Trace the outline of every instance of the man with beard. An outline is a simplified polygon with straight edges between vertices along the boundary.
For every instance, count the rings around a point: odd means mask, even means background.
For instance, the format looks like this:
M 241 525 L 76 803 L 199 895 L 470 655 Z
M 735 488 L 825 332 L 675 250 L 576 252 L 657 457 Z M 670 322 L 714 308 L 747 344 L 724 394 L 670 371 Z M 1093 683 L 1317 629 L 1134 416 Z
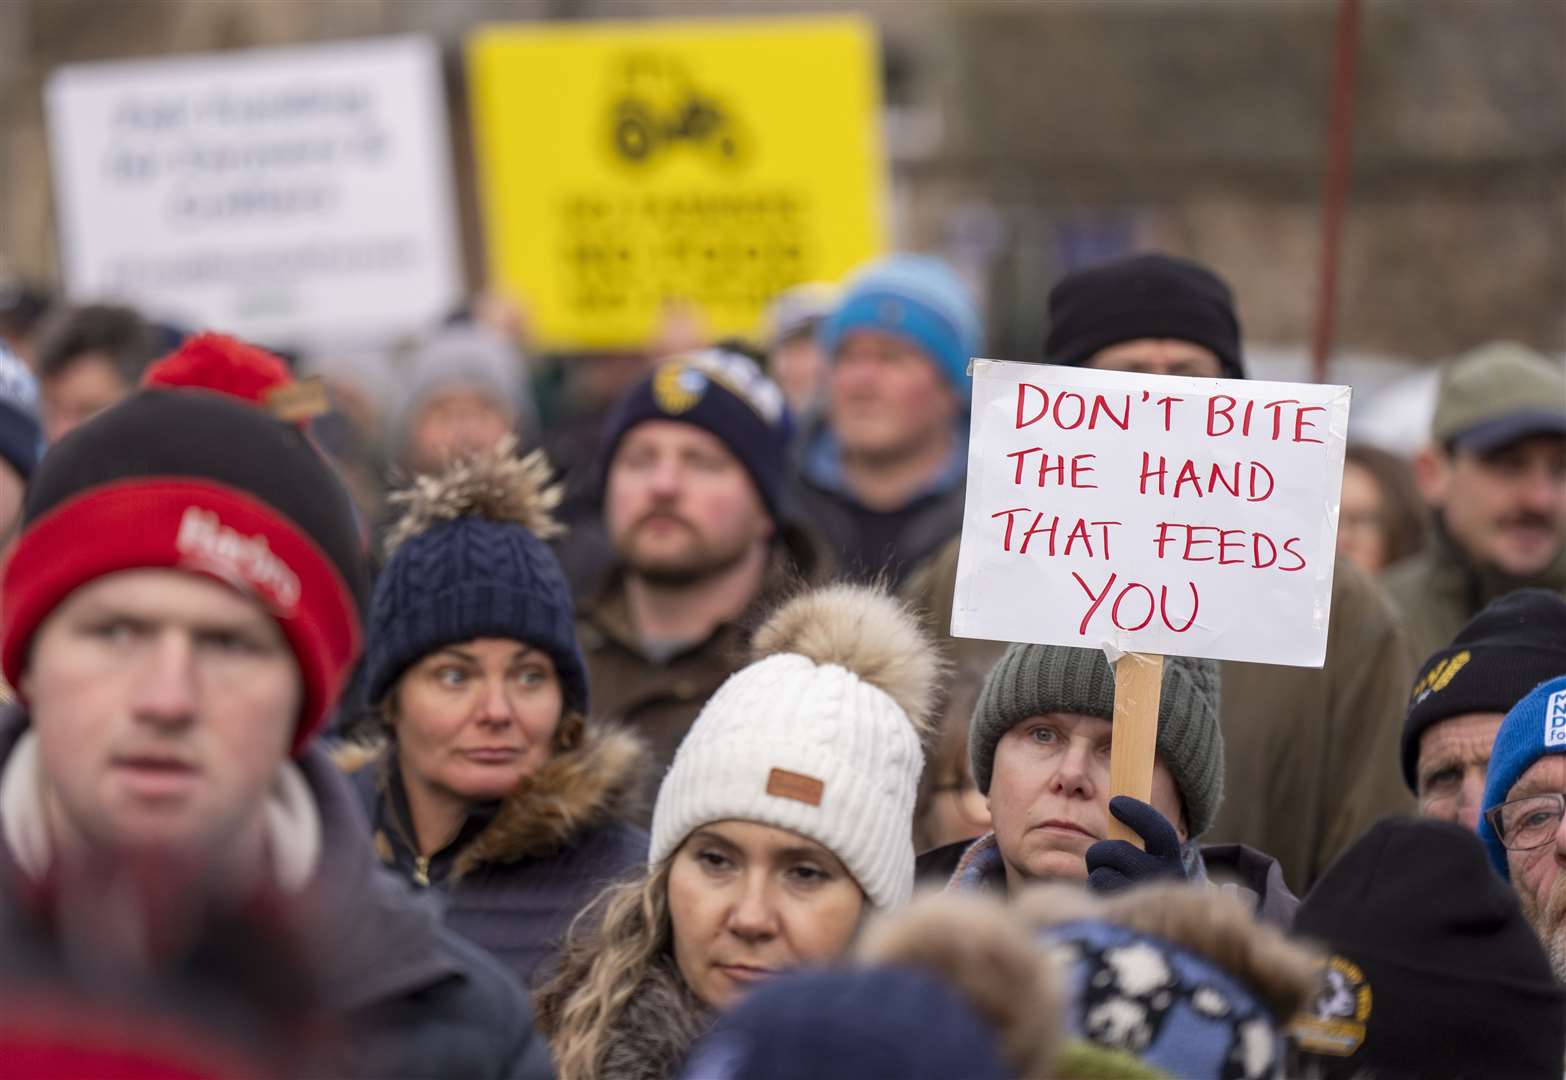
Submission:
M 1431 431 L 1431 444 L 1415 461 L 1417 480 L 1436 517 L 1435 540 L 1425 551 L 1389 568 L 1382 580 L 1400 611 L 1408 644 L 1416 657 L 1428 655 L 1452 639 L 1465 622 L 1496 598 L 1521 587 L 1536 586 L 1566 594 L 1566 374 L 1559 365 L 1514 342 L 1487 345 L 1456 360 L 1443 369 Z
M 1524 914 L 1543 943 L 1558 982 L 1566 982 L 1566 828 L 1562 823 L 1566 803 L 1566 675 L 1541 684 L 1505 715 L 1492 750 L 1484 794 L 1485 809 L 1478 832 L 1498 873 L 1516 888 Z
M 611 417 L 604 446 L 603 516 L 617 560 L 603 587 L 580 608 L 578 634 L 587 660 L 596 713 L 634 727 L 651 742 L 654 768 L 661 775 L 704 702 L 742 665 L 747 617 L 793 581 L 823 577 L 823 558 L 806 533 L 784 519 L 780 506 L 792 423 L 780 390 L 748 356 L 724 347 L 669 358 L 623 397 Z

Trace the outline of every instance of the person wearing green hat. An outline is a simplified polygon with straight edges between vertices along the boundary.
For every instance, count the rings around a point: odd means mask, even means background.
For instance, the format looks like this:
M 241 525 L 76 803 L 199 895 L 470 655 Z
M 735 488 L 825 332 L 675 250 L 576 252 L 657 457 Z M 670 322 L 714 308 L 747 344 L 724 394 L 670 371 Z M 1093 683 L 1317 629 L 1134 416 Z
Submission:
M 1415 656 L 1426 656 L 1451 640 L 1467 621 L 1495 599 L 1521 587 L 1542 587 L 1566 595 L 1566 369 L 1519 343 L 1490 343 L 1450 362 L 1441 373 L 1429 445 L 1414 462 L 1422 495 L 1435 511 L 1434 539 L 1426 550 L 1388 569 L 1381 580 L 1400 611 L 1409 646 Z
M 936 849 L 920 857 L 920 875 L 927 883 L 944 878 L 949 890 L 998 890 L 1014 896 L 1032 881 L 1085 880 L 1094 891 L 1108 892 L 1156 878 L 1218 883 L 1237 891 L 1263 920 L 1287 929 L 1297 904 L 1275 859 L 1241 845 L 1202 846 L 1197 842 L 1213 822 L 1223 797 L 1225 744 L 1219 724 L 1220 668 L 1211 660 L 1170 656 L 1164 661 L 1155 762 L 1149 802 L 1110 794 L 1109 769 L 1115 689 L 1114 672 L 1101 650 L 1017 643 L 1010 645 L 985 682 L 969 730 L 969 755 L 977 786 L 987 799 L 993 830 L 976 840 Z M 1145 850 L 1108 837 L 1112 815 L 1143 838 Z

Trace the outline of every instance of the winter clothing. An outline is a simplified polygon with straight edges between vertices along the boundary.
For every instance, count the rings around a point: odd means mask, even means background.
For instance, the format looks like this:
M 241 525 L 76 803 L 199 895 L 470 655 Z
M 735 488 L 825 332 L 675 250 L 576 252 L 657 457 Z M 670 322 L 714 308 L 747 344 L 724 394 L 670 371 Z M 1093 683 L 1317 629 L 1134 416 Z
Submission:
M 1241 897 L 1260 921 L 1286 931 L 1290 928 L 1299 902 L 1286 883 L 1280 863 L 1270 856 L 1240 844 L 1198 845 L 1189 841 L 1181 847 L 1181 864 L 1187 881 L 1203 882 Z M 1004 865 L 993 831 L 971 841 L 961 841 L 922 853 L 916 861 L 916 880 L 921 887 L 936 887 L 956 891 L 983 891 L 1005 894 L 1007 889 Z
M 24 482 L 30 477 L 44 451 L 44 440 L 39 411 L 39 392 L 36 380 L 25 364 L 0 341 L 0 456 Z
M 368 828 L 350 790 L 321 749 L 311 746 L 284 770 L 305 794 L 307 816 L 318 824 L 318 840 L 304 880 L 298 884 L 300 911 L 314 914 L 312 955 L 328 958 L 323 967 L 324 1025 L 345 1035 L 345 1042 L 313 1075 L 374 1078 L 450 1076 L 543 1079 L 551 1074 L 545 1045 L 532 1031 L 527 1001 L 494 961 L 441 926 L 435 912 L 377 867 L 364 837 Z M 16 835 L 37 831 L 38 825 L 17 818 L 42 816 L 42 806 L 12 797 L 9 790 L 0 795 L 0 907 L 15 904 L 33 875 L 23 871 L 15 845 Z M 0 768 L 10 789 L 12 761 L 30 735 L 26 713 L 13 710 L 0 717 Z
M 681 1074 L 687 1080 L 777 1080 L 809 1075 L 814 1080 L 861 1080 L 868 1077 L 897 1077 L 906 1080 L 1008 1080 L 1012 1077 L 993 1034 L 965 998 L 929 974 L 901 967 L 798 973 L 769 981 L 723 1016 L 697 1046 Z
M 949 456 L 925 490 L 894 510 L 867 508 L 849 488 L 842 472 L 841 448 L 830 428 L 823 425 L 806 437 L 790 495 L 798 520 L 805 521 L 824 538 L 846 574 L 856 580 L 875 580 L 899 590 L 960 536 L 964 519 L 968 436 L 965 419 L 954 428 Z
M 392 411 L 392 444 L 399 456 L 405 452 L 414 423 L 424 405 L 436 395 L 456 388 L 478 390 L 517 426 L 532 427 L 536 424 L 536 408 L 528 389 L 525 359 L 511 343 L 481 324 L 456 324 L 439 329 L 413 352 L 398 383 L 397 401 Z
M 941 664 L 914 619 L 888 596 L 869 589 L 836 586 L 801 595 L 772 614 L 755 639 L 755 661 L 729 679 L 703 709 L 680 748 L 660 788 L 653 816 L 648 864 L 655 867 L 671 856 L 693 830 L 711 822 L 740 819 L 788 830 L 822 844 L 842 861 L 874 906 L 888 909 L 907 901 L 913 886 L 912 814 L 923 757 L 920 740 L 929 716 Z
M 1507 713 L 1496 735 L 1487 771 L 1482 807 L 1485 813 L 1508 800 L 1513 786 L 1541 758 L 1549 754 L 1566 753 L 1566 675 L 1540 684 Z M 1510 880 L 1505 851 L 1486 816 L 1481 815 L 1478 836 L 1485 845 L 1492 864 L 1503 879 Z
M 608 885 L 645 865 L 647 834 L 623 822 L 639 792 L 644 748 L 632 735 L 589 726 L 576 747 L 558 752 L 499 802 L 475 806 L 452 842 L 427 858 L 418 853 L 395 745 L 342 747 L 335 756 L 349 776 L 374 829 L 374 847 L 383 862 L 416 885 L 437 888 L 444 896 L 445 924 L 505 964 L 526 987 L 546 976 L 571 921 Z
M 1114 719 L 1114 671 L 1100 650 L 1016 643 L 1010 646 L 987 678 L 970 727 L 970 761 L 979 791 L 988 795 L 997 744 L 1005 733 L 1024 719 L 1055 711 Z M 1219 673 L 1213 661 L 1170 656 L 1165 659 L 1158 720 L 1157 751 L 1173 778 L 1186 814 L 1189 835 L 1195 837 L 1205 832 L 1215 816 L 1223 791 L 1223 740 L 1218 721 Z
M 1393 616 L 1378 588 L 1349 562 L 1335 560 L 1326 659 L 1321 669 L 1233 662 L 1221 663 L 1226 799 L 1206 837 L 1209 843 L 1239 842 L 1277 858 L 1292 889 L 1301 893 L 1379 816 L 1412 811 L 1412 800 L 1399 780 L 1399 741 L 1407 688 L 1412 682 L 1412 669 Z
M 1508 594 L 1487 607 L 1462 628 L 1452 643 L 1427 658 L 1411 694 L 1402 736 L 1402 762 L 1404 778 L 1411 791 L 1417 791 L 1417 764 L 1422 733 L 1447 718 L 1476 713 L 1505 713 L 1538 684 L 1566 673 L 1566 598 L 1544 589 L 1526 589 Z
M 742 666 L 751 630 L 760 620 L 760 615 L 799 584 L 821 584 L 830 575 L 830 560 L 816 538 L 796 526 L 782 526 L 760 591 L 747 612 L 716 626 L 704 640 L 690 644 L 667 656 L 654 656 L 644 650 L 625 598 L 623 570 L 615 574 L 579 611 L 577 629 L 594 691 L 595 715 L 627 725 L 649 743 L 649 770 L 661 778 L 702 705 L 715 693 L 726 678 Z
M 1043 940 L 1068 968 L 1067 1029 L 1073 1037 L 1135 1055 L 1141 1062 L 1187 1080 L 1278 1077 L 1284 1076 L 1284 1041 L 1275 1018 L 1254 992 L 1213 961 L 1161 938 L 1104 921 L 1078 920 L 1052 926 L 1043 931 Z
M 787 449 L 793 437 L 793 422 L 781 391 L 749 357 L 731 350 L 712 348 L 678 355 L 661 363 L 653 373 L 626 393 L 612 413 L 601 445 L 604 480 L 621 440 L 632 427 L 649 420 L 671 420 L 699 427 L 718 438 L 745 468 L 773 520 L 781 520 Z
M 1532 435 L 1566 435 L 1566 371 L 1557 363 L 1516 342 L 1496 342 L 1480 347 L 1443 366 L 1431 426 L 1432 442 L 1438 445 L 1483 456 Z
M 587 671 L 575 636 L 573 603 L 560 565 L 544 540 L 559 532 L 548 512 L 555 494 L 548 488 L 549 466 L 540 453 L 521 460 L 512 457 L 513 443 L 508 437 L 491 453 L 454 465 L 439 477 L 421 477 L 410 491 L 392 498 L 407 508 L 391 535 L 394 549 L 376 582 L 371 609 L 364 676 L 369 702 L 380 703 L 409 666 L 442 647 L 482 637 L 510 638 L 549 654 L 562 685 L 567 708 L 584 714 L 588 707 Z
M 1220 277 L 1195 262 L 1160 254 L 1144 254 L 1117 260 L 1066 275 L 1051 289 L 1048 299 L 1049 332 L 1043 350 L 1044 362 L 1076 366 L 1087 363 L 1098 352 L 1113 345 L 1137 339 L 1176 339 L 1204 346 L 1217 355 L 1226 378 L 1244 378 L 1239 329 L 1230 288 Z
M 596 1076 L 597 1080 L 672 1080 L 695 1043 L 712 1026 L 712 1012 L 686 987 L 671 956 L 656 960 L 612 1023 L 605 1055 Z
M 19 687 L 33 635 L 46 616 L 73 590 L 103 575 L 134 568 L 173 568 L 204 575 L 256 595 L 274 616 L 299 664 L 304 700 L 294 745 L 296 751 L 325 723 L 359 648 L 359 610 L 366 590 L 360 537 L 349 498 L 328 464 L 302 433 L 246 403 L 188 389 L 145 389 L 83 425 L 51 449 L 30 482 L 23 511 L 23 533 L 4 573 L 0 654 L 8 682 Z
M 1147 803 L 1125 796 L 1112 796 L 1108 810 L 1117 819 L 1133 830 L 1143 841 L 1143 847 L 1139 847 L 1125 840 L 1101 840 L 1090 846 L 1084 854 L 1090 888 L 1101 893 L 1116 892 L 1133 885 L 1160 879 L 1185 880 L 1186 876 L 1179 837 L 1172 824 Z
M 815 335 L 823 322 L 837 307 L 839 300 L 839 290 L 836 285 L 824 282 L 807 282 L 789 288 L 774 298 L 768 307 L 765 319 L 766 329 L 763 336 L 765 347 L 769 353 L 783 343 L 806 334 Z
M 1526 578 L 1515 578 L 1492 567 L 1479 565 L 1457 546 L 1438 519 L 1430 543 L 1419 553 L 1388 568 L 1379 580 L 1396 607 L 1411 655 L 1416 659 L 1428 656 L 1451 642 L 1467 621 L 1500 597 L 1522 588 L 1539 587 L 1566 596 L 1566 548 L 1539 574 Z
M 1299 907 L 1296 934 L 1324 942 L 1332 951 L 1318 995 L 1293 1023 L 1293 1035 L 1312 1074 L 1327 1077 L 1560 1077 L 1566 1046 L 1566 993 L 1556 984 L 1551 967 L 1512 890 L 1486 870 L 1483 852 L 1467 829 L 1442 821 L 1391 818 L 1378 823 L 1336 862 Z
M 946 263 L 936 257 L 899 254 L 874 262 L 860 270 L 846 285 L 836 308 L 826 319 L 819 332 L 822 352 L 834 360 L 844 337 L 856 331 L 873 331 L 902 337 L 924 351 L 964 402 L 972 395 L 967 362 L 983 348 L 983 331 L 976 301 L 968 288 Z

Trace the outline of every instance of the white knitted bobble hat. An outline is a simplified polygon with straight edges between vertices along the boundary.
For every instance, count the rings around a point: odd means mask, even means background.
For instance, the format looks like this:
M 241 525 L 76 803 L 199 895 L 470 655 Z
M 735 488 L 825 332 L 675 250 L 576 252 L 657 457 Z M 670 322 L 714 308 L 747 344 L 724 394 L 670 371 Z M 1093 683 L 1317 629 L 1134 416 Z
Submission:
M 915 861 L 911 833 L 917 783 L 923 766 L 922 737 L 928 733 L 941 662 L 935 647 L 904 607 L 880 590 L 837 584 L 800 595 L 777 610 L 754 636 L 752 663 L 729 678 L 706 704 L 682 743 L 660 787 L 653 816 L 649 860 L 655 866 L 673 854 L 693 830 L 715 821 L 743 820 L 789 830 L 823 845 L 840 859 L 875 906 L 882 909 L 903 904 L 912 894 Z

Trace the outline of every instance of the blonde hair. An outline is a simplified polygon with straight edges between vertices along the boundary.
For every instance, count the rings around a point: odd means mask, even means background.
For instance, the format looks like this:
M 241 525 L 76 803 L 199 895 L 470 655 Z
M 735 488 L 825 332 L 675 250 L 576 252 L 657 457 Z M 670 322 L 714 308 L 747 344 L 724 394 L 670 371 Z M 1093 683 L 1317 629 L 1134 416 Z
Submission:
M 640 877 L 611 887 L 574 920 L 561 954 L 558 972 L 534 994 L 537 1027 L 551 1043 L 559 1080 L 594 1080 L 599 1074 L 613 1027 L 650 970 L 658 963 L 672 958 L 673 933 L 668 901 L 668 884 L 672 860 L 666 860 Z

